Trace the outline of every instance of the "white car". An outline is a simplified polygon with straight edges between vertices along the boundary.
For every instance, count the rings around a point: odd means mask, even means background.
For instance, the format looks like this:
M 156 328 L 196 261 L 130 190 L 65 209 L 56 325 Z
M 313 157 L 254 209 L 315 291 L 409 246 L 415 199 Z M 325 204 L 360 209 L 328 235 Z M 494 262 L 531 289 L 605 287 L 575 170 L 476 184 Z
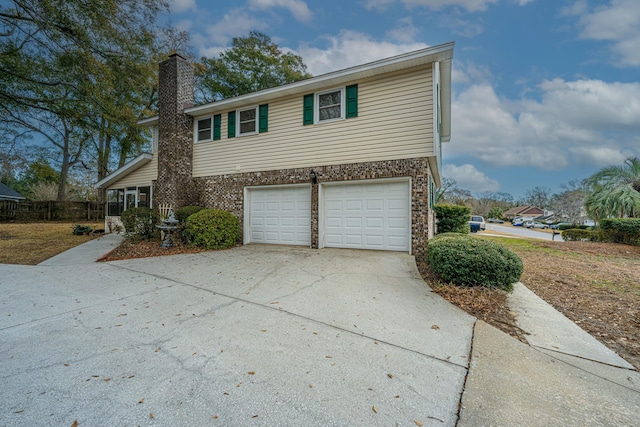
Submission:
M 549 227 L 548 225 L 537 221 L 528 220 L 530 221 L 523 222 L 525 223 L 523 225 L 527 228 L 533 228 L 548 229 Z
M 476 232 L 482 230 L 484 231 L 486 227 L 485 221 L 483 217 L 481 216 L 473 215 L 472 214 L 470 222 L 469 220 L 470 228 L 471 232 Z

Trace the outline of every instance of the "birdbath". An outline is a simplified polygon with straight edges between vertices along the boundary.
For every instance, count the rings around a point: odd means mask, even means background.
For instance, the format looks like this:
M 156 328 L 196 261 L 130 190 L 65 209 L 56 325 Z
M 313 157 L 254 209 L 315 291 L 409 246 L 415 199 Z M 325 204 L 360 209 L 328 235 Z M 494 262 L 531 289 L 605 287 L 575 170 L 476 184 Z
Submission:
M 172 208 L 169 212 L 169 216 L 165 219 L 161 220 L 164 225 L 156 225 L 157 228 L 165 232 L 165 238 L 160 247 L 166 248 L 170 248 L 174 246 L 171 236 L 171 233 L 177 229 L 179 221 L 175 217 Z

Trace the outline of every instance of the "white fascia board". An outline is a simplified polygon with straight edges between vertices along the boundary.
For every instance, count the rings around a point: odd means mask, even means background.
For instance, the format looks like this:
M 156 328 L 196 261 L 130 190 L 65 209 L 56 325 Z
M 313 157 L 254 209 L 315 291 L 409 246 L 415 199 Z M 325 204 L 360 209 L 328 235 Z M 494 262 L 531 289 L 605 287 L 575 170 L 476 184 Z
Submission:
M 194 117 L 224 111 L 251 104 L 260 104 L 280 97 L 308 93 L 332 86 L 339 86 L 348 82 L 379 75 L 434 62 L 452 62 L 454 42 L 444 44 L 414 51 L 377 61 L 326 74 L 281 86 L 222 100 L 212 103 L 185 109 L 185 113 Z M 450 97 L 450 64 L 449 66 L 447 88 Z
M 104 188 L 115 181 L 119 179 L 136 170 L 142 166 L 148 163 L 152 160 L 152 154 L 146 153 L 142 154 L 115 171 L 95 184 L 95 189 Z
M 137 122 L 138 125 L 145 127 L 152 127 L 157 125 L 158 123 L 159 118 L 156 114 L 156 116 L 150 117 L 151 118 L 142 119 Z

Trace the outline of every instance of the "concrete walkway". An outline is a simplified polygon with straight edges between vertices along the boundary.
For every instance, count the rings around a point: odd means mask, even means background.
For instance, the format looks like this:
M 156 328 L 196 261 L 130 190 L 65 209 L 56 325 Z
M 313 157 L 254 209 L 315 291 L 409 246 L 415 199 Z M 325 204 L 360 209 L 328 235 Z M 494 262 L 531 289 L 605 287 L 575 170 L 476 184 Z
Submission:
M 531 333 L 528 346 L 455 308 L 432 292 L 421 279 L 411 256 L 398 253 L 249 245 L 229 250 L 104 263 L 92 262 L 116 246 L 119 236 L 104 236 L 35 266 L 0 265 L 0 382 L 0 425 L 94 425 L 402 425 L 406 426 L 503 425 L 635 425 L 640 411 L 640 373 L 519 284 L 510 300 L 511 308 L 519 314 L 520 326 Z

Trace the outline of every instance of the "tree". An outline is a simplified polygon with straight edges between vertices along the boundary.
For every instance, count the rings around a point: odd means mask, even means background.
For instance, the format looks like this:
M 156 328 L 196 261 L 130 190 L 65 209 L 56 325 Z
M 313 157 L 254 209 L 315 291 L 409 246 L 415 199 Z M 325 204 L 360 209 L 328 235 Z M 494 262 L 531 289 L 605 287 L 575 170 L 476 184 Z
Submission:
M 586 197 L 585 208 L 594 220 L 610 217 L 640 217 L 640 159 L 636 157 L 630 157 L 625 160 L 623 165 L 615 165 L 606 167 L 588 178 L 585 183 L 591 187 L 591 193 Z
M 564 191 L 553 195 L 550 200 L 550 206 L 553 210 L 556 217 L 565 219 L 570 223 L 578 224 L 584 215 L 584 205 L 587 194 L 587 189 L 584 180 L 571 180 L 566 184 L 562 184 L 561 187 Z
M 492 218 L 501 219 L 503 215 L 503 212 L 501 208 L 496 206 L 495 206 L 491 208 L 491 209 L 488 213 L 488 218 Z
M 548 208 L 551 191 L 548 187 L 537 186 L 532 189 L 526 191 L 525 196 L 523 199 L 523 204 L 537 207 L 541 209 Z
M 436 190 L 435 199 L 436 203 L 459 205 L 465 205 L 472 197 L 471 193 L 467 190 L 460 188 L 455 180 L 450 178 L 445 178 L 442 179 L 440 188 Z
M 274 87 L 308 78 L 307 68 L 301 57 L 290 52 L 285 53 L 263 33 L 253 31 L 246 37 L 239 37 L 233 38 L 231 48 L 221 53 L 218 57 L 201 59 L 201 66 L 198 70 L 198 96 L 202 102 L 211 102 Z
M 154 41 L 155 16 L 168 5 L 165 0 L 86 0 L 80 1 L 44 0 L 15 0 L 0 7 L 0 22 L 2 29 L 0 36 L 0 126 L 39 135 L 45 144 L 50 144 L 57 152 L 57 162 L 60 166 L 58 200 L 65 197 L 67 180 L 70 168 L 82 162 L 88 138 L 98 127 L 95 118 L 119 109 L 110 107 L 114 98 L 113 81 L 134 85 L 139 83 L 136 64 L 148 62 L 150 49 Z

